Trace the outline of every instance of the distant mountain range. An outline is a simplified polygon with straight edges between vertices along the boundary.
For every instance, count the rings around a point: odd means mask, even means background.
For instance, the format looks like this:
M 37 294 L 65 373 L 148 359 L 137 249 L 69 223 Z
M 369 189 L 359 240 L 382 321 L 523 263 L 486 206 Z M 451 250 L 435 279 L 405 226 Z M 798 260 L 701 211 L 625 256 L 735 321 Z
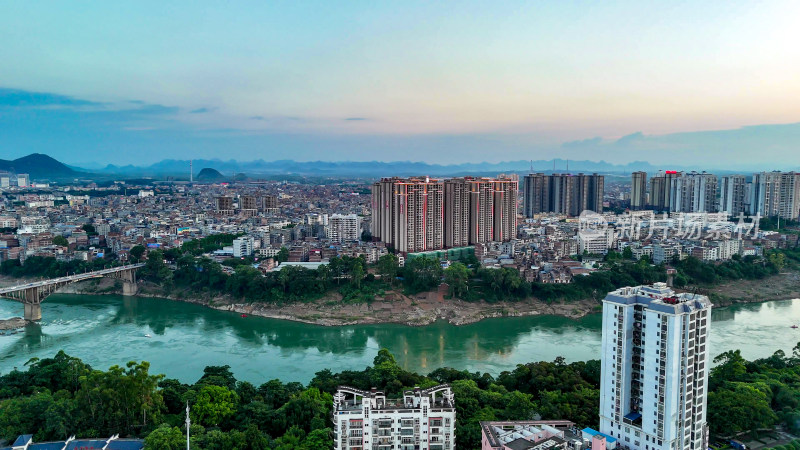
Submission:
M 291 160 L 265 161 L 261 159 L 243 163 L 235 160 L 203 159 L 192 161 L 193 167 L 203 167 L 194 176 L 195 181 L 216 181 L 231 179 L 257 178 L 261 176 L 312 176 L 321 177 L 350 176 L 366 178 L 377 178 L 387 176 L 427 175 L 434 176 L 493 175 L 500 173 L 557 172 L 594 172 L 624 175 L 641 170 L 653 174 L 661 170 L 698 170 L 698 168 L 674 165 L 656 166 L 644 161 L 637 161 L 622 165 L 599 161 L 569 161 L 562 159 L 527 161 L 521 160 L 496 163 L 469 163 L 446 165 L 404 161 L 388 162 L 371 161 L 367 162 L 349 161 L 333 162 L 327 161 L 299 162 Z M 168 159 L 146 166 L 91 165 L 92 170 L 68 166 L 44 154 L 32 154 L 12 161 L 0 160 L 0 171 L 14 171 L 18 173 L 28 173 L 35 179 L 95 178 L 140 177 L 167 177 L 178 180 L 189 180 L 190 161 Z M 721 174 L 733 172 L 704 168 L 710 172 Z
M 46 179 L 57 179 L 81 177 L 87 175 L 87 172 L 76 170 L 64 164 L 45 154 L 34 153 L 14 160 L 0 160 L 0 171 L 4 171 L 29 174 L 31 178 L 39 180 Z
M 244 173 L 252 176 L 260 174 L 290 174 L 320 176 L 331 176 L 340 175 L 374 177 L 388 176 L 427 175 L 435 176 L 498 173 L 504 172 L 527 173 L 532 169 L 537 172 L 551 172 L 554 168 L 558 172 L 566 172 L 568 167 L 570 172 L 612 172 L 627 173 L 638 170 L 655 171 L 660 169 L 646 162 L 638 161 L 623 165 L 618 165 L 601 161 L 568 161 L 563 159 L 530 161 L 512 161 L 496 163 L 469 163 L 444 165 L 405 161 L 389 162 L 370 161 L 366 162 L 349 161 L 335 162 L 325 161 L 299 162 L 291 160 L 265 161 L 260 159 L 248 162 L 242 162 L 234 160 L 203 160 L 193 160 L 194 167 L 212 167 L 226 176 L 231 176 L 236 173 Z M 143 176 L 171 175 L 188 177 L 189 167 L 189 160 L 165 160 L 148 166 L 120 166 L 110 165 L 96 171 L 101 173 Z M 672 166 L 666 169 L 680 169 Z

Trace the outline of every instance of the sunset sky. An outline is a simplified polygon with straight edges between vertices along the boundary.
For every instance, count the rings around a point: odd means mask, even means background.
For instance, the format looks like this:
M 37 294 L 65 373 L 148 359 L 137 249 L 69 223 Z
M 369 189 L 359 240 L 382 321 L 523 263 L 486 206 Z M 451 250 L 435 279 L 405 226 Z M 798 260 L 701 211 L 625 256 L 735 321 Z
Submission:
M 555 158 L 694 164 L 716 168 L 755 166 L 800 167 L 800 3 L 796 1 L 622 2 L 330 2 L 153 2 L 17 2 L 0 2 L 0 159 L 9 159 L 40 151 L 70 163 L 148 164 L 166 158 L 426 161 L 445 163 Z

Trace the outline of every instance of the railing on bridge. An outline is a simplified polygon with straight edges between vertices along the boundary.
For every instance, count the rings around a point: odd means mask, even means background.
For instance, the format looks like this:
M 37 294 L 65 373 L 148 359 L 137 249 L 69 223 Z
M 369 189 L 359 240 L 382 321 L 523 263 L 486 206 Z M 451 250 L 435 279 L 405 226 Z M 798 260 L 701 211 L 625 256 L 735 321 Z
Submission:
M 41 320 L 41 302 L 49 295 L 55 292 L 62 287 L 69 284 L 94 278 L 107 277 L 123 280 L 123 295 L 133 295 L 137 292 L 135 271 L 144 266 L 144 263 L 139 263 L 109 268 L 29 283 L 12 287 L 0 288 L 0 295 L 20 301 L 25 305 L 25 320 Z

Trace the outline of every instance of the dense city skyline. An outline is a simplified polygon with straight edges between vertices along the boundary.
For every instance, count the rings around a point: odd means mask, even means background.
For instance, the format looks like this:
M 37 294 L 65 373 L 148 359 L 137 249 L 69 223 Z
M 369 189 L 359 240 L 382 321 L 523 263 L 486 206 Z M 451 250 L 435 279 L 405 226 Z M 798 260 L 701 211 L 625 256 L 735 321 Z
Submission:
M 212 4 L 177 7 L 143 2 L 82 8 L 64 5 L 6 4 L 0 7 L 0 58 L 11 63 L 0 66 L 0 144 L 4 158 L 16 158 L 36 151 L 70 163 L 149 164 L 165 158 L 206 158 L 386 161 L 408 160 L 441 163 L 563 158 L 621 163 L 638 159 L 657 164 L 680 162 L 724 169 L 799 164 L 788 159 L 800 134 L 800 117 L 791 101 L 800 91 L 799 30 L 792 25 L 800 7 L 793 2 L 637 5 L 623 2 L 603 4 L 464 4 L 457 10 L 430 4 L 379 5 L 362 3 L 289 5 L 241 4 L 223 8 Z

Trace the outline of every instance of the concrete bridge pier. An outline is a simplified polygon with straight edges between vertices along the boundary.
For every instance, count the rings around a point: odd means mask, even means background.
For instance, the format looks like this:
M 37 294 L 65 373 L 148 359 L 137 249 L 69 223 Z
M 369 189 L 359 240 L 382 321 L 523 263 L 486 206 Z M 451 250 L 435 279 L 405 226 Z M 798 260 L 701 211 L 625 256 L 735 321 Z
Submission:
M 29 303 L 25 302 L 24 305 L 24 319 L 28 321 L 40 321 L 42 317 L 41 310 L 41 303 Z
M 124 282 L 123 280 L 123 286 L 122 292 L 123 290 L 123 296 L 133 296 L 137 294 L 138 290 L 138 286 L 135 281 L 129 281 L 125 280 Z

